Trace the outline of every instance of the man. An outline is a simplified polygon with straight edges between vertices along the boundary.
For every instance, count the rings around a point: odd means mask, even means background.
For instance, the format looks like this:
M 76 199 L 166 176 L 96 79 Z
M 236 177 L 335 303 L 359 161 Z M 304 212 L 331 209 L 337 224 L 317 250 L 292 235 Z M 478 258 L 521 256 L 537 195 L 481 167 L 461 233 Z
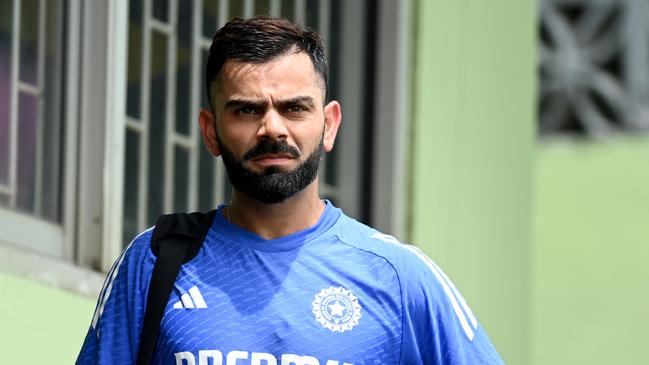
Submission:
M 204 143 L 213 155 L 222 157 L 235 192 L 230 203 L 220 206 L 198 256 L 181 267 L 162 322 L 153 362 L 158 364 L 293 365 L 394 364 L 502 364 L 500 358 L 458 291 L 442 271 L 419 250 L 351 219 L 318 195 L 318 167 L 323 154 L 332 150 L 341 119 L 340 105 L 335 101 L 326 102 L 327 66 L 320 36 L 283 20 L 259 18 L 247 20 L 235 19 L 216 32 L 210 51 L 206 79 L 211 110 L 201 110 L 199 120 Z M 151 229 L 135 239 L 110 271 L 77 364 L 129 364 L 136 358 L 146 296 L 155 259 L 150 249 Z

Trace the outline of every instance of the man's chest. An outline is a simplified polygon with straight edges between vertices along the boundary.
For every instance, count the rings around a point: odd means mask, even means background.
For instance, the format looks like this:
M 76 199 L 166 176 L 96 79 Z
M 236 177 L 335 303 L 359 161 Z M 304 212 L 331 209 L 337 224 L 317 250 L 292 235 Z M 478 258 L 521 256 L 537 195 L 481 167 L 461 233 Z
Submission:
M 158 351 L 159 363 L 240 365 L 247 364 L 277 364 L 332 365 L 376 363 L 387 364 L 398 364 L 401 335 L 401 305 L 398 290 L 385 285 L 378 290 L 374 278 L 363 279 L 363 275 L 342 278 L 317 272 L 306 273 L 297 271 L 278 275 L 225 272 L 213 277 L 185 277 L 177 282 L 162 323 Z

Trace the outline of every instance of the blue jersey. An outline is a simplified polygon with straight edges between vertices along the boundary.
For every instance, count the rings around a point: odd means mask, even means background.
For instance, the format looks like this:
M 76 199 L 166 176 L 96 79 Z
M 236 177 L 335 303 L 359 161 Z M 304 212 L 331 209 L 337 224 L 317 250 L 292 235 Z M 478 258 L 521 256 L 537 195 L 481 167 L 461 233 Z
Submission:
M 154 356 L 154 364 L 205 365 L 337 365 L 392 364 L 502 364 L 501 359 L 459 292 L 439 267 L 414 246 L 399 243 L 395 238 L 385 235 L 346 216 L 328 202 L 324 212 L 316 225 L 305 230 L 273 240 L 267 240 L 229 223 L 218 212 L 197 257 L 182 266 L 166 307 Z M 151 229 L 139 235 L 116 262 L 107 277 L 77 364 L 132 364 L 136 359 L 150 277 L 156 259 L 150 249 Z

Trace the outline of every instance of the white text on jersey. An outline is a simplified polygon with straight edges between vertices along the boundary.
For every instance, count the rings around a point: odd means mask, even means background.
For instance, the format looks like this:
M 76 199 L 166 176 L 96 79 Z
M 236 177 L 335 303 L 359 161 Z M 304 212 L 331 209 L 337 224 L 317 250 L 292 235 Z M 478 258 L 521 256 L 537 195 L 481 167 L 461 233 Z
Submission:
M 317 358 L 310 356 L 302 356 L 294 354 L 282 354 L 280 358 L 276 358 L 273 354 L 266 353 L 239 351 L 230 351 L 225 357 L 225 363 L 222 352 L 218 350 L 200 350 L 198 353 L 198 364 L 196 358 L 192 352 L 179 352 L 175 353 L 176 365 L 209 365 L 211 360 L 213 365 L 239 365 L 244 363 L 238 360 L 250 360 L 245 364 L 256 365 L 261 365 L 262 363 L 266 365 L 321 365 Z M 349 363 L 344 363 L 334 360 L 327 360 L 323 365 L 354 365 Z

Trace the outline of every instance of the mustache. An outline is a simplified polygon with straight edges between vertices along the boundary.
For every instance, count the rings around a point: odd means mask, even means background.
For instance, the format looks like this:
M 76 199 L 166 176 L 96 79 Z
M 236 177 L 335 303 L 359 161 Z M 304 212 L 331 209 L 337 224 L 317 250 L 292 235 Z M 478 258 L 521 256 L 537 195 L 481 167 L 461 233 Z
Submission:
M 279 153 L 288 154 L 294 158 L 298 158 L 300 155 L 299 151 L 294 147 L 289 145 L 286 141 L 263 140 L 252 148 L 246 152 L 243 156 L 243 160 L 249 160 L 263 155 L 270 154 L 281 154 Z

